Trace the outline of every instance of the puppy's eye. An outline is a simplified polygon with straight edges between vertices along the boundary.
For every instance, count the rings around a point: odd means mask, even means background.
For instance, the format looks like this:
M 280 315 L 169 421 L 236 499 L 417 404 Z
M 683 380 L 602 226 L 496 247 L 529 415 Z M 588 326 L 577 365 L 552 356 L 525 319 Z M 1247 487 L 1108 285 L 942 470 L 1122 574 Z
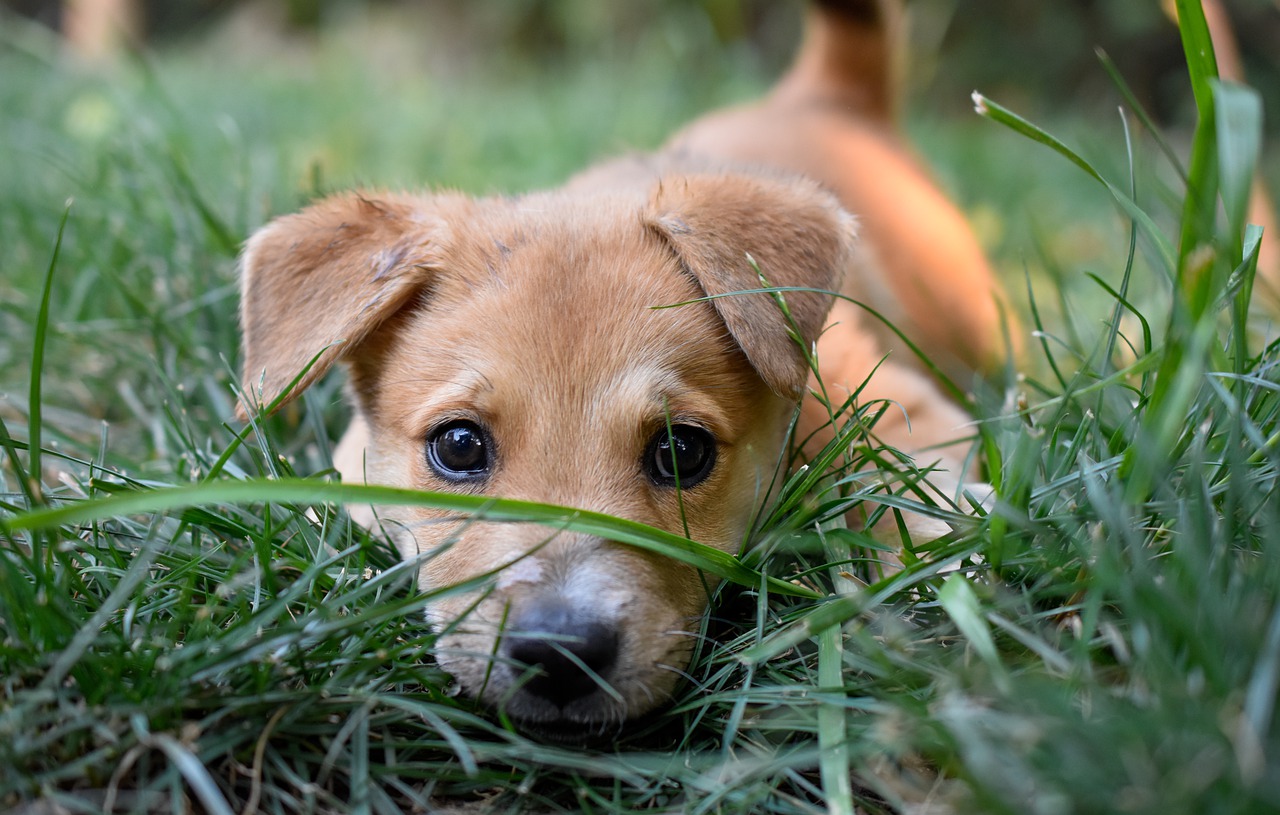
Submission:
M 715 440 L 708 430 L 692 425 L 676 424 L 671 426 L 669 434 L 666 427 L 661 428 L 649 442 L 643 463 L 650 479 L 659 486 L 690 488 L 704 480 L 711 472 L 715 464 L 716 452 Z
M 446 480 L 457 482 L 481 480 L 486 477 L 490 469 L 491 445 L 485 430 L 476 423 L 468 420 L 455 420 L 436 427 L 427 435 L 426 452 L 428 463 L 435 472 Z

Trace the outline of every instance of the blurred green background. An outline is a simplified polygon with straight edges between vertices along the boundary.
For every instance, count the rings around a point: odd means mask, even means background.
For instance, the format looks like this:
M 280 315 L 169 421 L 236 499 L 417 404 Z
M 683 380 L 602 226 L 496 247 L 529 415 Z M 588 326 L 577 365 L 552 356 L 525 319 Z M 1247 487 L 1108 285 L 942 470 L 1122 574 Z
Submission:
M 153 48 L 184 47 L 219 34 L 241 39 L 252 30 L 258 43 L 271 34 L 295 41 L 322 36 L 327 29 L 349 25 L 353 18 L 413 18 L 416 27 L 399 32 L 419 42 L 419 54 L 401 67 L 408 69 L 470 71 L 521 66 L 568 67 L 603 56 L 626 61 L 655 48 L 685 59 L 692 76 L 724 64 L 722 50 L 731 48 L 765 74 L 775 73 L 787 63 L 798 33 L 798 0 L 644 0 L 609 4 L 595 0 L 525 0 L 517 3 L 446 0 L 136 0 L 138 38 Z M 1097 104 L 1110 83 L 1096 71 L 1095 48 L 1107 50 L 1143 101 L 1165 122 L 1188 114 L 1181 50 L 1173 36 L 1166 3 L 1156 0 L 1069 0 L 1032 4 L 1023 0 L 908 0 L 907 9 L 912 21 L 911 92 L 926 92 L 951 112 L 964 109 L 964 97 L 973 87 L 1051 106 Z M 1249 74 L 1273 104 L 1280 87 L 1280 8 L 1274 0 L 1225 0 Z M 54 0 L 5 0 L 0 6 L 56 29 L 64 18 L 63 4 Z

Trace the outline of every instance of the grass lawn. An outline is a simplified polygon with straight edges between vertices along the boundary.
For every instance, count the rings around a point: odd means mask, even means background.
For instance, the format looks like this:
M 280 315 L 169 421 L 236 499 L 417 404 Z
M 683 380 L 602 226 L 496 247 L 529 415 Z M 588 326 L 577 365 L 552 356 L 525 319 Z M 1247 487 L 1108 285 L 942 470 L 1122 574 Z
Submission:
M 1249 94 L 1215 87 L 1199 62 L 1189 71 L 1204 120 L 1169 151 L 1132 116 L 1101 121 L 1062 114 L 1045 126 L 1081 152 L 1072 160 L 993 103 L 986 117 L 935 119 L 915 107 L 908 125 L 987 243 L 1035 333 L 1017 375 L 972 390 L 996 509 L 977 517 L 922 503 L 899 466 L 885 485 L 853 474 L 869 457 L 796 472 L 742 561 L 718 565 L 692 544 L 680 556 L 727 575 L 677 704 L 606 747 L 540 745 L 448 690 L 409 570 L 338 508 L 342 499 L 425 500 L 336 485 L 328 453 L 346 418 L 339 377 L 328 378 L 274 418 L 246 426 L 232 419 L 238 350 L 236 252 L 254 228 L 320 193 L 356 185 L 511 192 L 555 183 L 600 155 L 653 146 L 688 117 L 767 87 L 767 71 L 743 54 L 709 54 L 700 33 L 656 24 L 633 54 L 604 54 L 559 66 L 442 70 L 392 18 L 364 22 L 268 53 L 243 31 L 177 44 L 108 71 L 73 64 L 46 32 L 0 17 L 0 737 L 0 809 L 30 812 L 391 812 L 430 809 L 495 812 L 700 812 L 1255 813 L 1280 810 L 1280 492 L 1280 356 L 1262 316 L 1250 318 L 1251 234 L 1237 201 L 1254 168 Z M 879 512 L 916 507 L 954 523 L 953 534 L 908 545 L 905 571 L 885 578 L 866 568 L 868 540 L 839 526 L 851 500 Z M 485 511 L 561 518 L 551 509 L 505 503 Z M 873 417 L 865 411 L 848 416 L 850 439 Z

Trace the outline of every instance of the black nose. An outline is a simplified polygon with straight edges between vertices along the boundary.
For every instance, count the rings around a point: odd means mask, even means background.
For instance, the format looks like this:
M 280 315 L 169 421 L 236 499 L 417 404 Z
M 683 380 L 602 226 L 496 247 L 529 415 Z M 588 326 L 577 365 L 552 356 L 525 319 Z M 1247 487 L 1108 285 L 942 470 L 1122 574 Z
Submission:
M 562 707 L 595 691 L 618 657 L 618 639 L 616 629 L 574 609 L 558 600 L 529 603 L 511 618 L 502 645 L 504 656 L 537 671 L 523 686 L 524 690 Z

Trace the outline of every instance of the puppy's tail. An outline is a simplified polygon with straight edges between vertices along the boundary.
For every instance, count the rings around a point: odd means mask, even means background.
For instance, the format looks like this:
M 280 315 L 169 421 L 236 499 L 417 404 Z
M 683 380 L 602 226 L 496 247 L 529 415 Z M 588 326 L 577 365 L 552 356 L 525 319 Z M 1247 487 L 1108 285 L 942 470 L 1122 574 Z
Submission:
M 900 0 L 813 0 L 807 11 L 803 44 L 791 68 L 778 84 L 775 92 L 780 99 L 799 102 L 823 102 L 841 105 L 866 118 L 890 121 L 894 118 L 900 69 L 900 47 L 903 15 Z

